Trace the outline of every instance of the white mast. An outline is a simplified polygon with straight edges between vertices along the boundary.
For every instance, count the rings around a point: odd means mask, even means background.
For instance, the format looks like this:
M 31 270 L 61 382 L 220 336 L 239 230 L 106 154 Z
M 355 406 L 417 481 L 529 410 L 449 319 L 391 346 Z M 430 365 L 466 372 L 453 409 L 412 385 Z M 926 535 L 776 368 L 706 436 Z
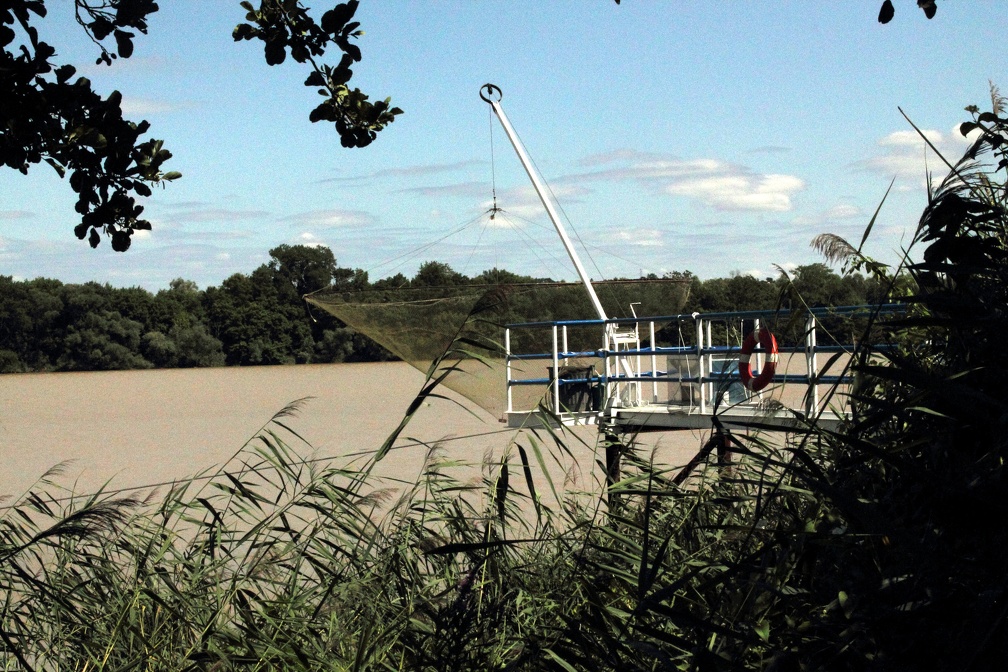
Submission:
M 524 149 L 499 103 L 502 97 L 501 91 L 497 86 L 487 83 L 480 90 L 480 98 L 491 105 L 533 185 L 535 190 L 546 210 L 578 274 L 588 293 L 594 307 L 600 319 L 604 321 L 608 320 L 606 313 L 576 252 L 555 210 L 552 201 L 548 196 Z

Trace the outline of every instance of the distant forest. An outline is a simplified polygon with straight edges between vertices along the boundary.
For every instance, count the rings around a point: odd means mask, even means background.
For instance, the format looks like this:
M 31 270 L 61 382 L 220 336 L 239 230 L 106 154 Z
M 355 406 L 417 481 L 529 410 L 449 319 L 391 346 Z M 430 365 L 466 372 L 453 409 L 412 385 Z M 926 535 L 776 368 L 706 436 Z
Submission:
M 218 286 L 200 290 L 194 282 L 181 279 L 172 281 L 169 288 L 153 293 L 141 288 L 119 288 L 97 283 L 69 284 L 50 279 L 19 281 L 0 275 L 0 373 L 258 365 L 377 361 L 395 359 L 384 348 L 322 311 L 308 309 L 302 295 L 329 286 L 345 292 L 451 285 L 549 281 L 492 269 L 470 278 L 435 260 L 424 263 L 412 279 L 400 274 L 371 283 L 365 270 L 340 268 L 329 248 L 282 245 L 270 251 L 270 260 L 248 275 L 237 273 Z M 798 296 L 810 306 L 853 305 L 884 299 L 877 284 L 858 274 L 839 276 L 822 263 L 798 267 L 787 277 L 759 279 L 747 275 L 701 280 L 688 271 L 665 275 L 691 283 L 684 313 L 774 308 L 783 296 Z

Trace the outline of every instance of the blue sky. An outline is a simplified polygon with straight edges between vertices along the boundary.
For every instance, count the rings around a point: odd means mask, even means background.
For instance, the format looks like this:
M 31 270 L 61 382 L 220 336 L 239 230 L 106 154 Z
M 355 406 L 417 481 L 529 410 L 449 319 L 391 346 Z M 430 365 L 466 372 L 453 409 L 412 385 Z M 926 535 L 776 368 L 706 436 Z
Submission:
M 344 150 L 334 129 L 306 119 L 319 96 L 301 84 L 308 72 L 293 62 L 269 69 L 257 44 L 232 42 L 231 30 L 244 16 L 236 0 L 170 0 L 152 17 L 149 36 L 138 36 L 133 57 L 110 68 L 92 65 L 97 52 L 73 22 L 71 0 L 51 0 L 42 34 L 102 92 L 121 90 L 129 117 L 151 121 L 151 137 L 164 139 L 183 178 L 156 192 L 145 204 L 154 232 L 137 237 L 127 254 L 114 254 L 106 241 L 95 251 L 73 236 L 75 194 L 46 166 L 34 166 L 27 176 L 0 170 L 0 274 L 160 288 L 178 276 L 213 286 L 235 272 L 252 272 L 277 244 L 328 244 L 341 266 L 364 268 L 376 279 L 400 272 L 410 276 L 423 260 L 441 260 L 470 275 L 495 266 L 531 275 L 576 278 L 503 133 L 477 94 L 482 83 L 493 82 L 503 90 L 503 106 L 569 220 L 591 275 L 599 279 L 688 269 L 705 278 L 741 273 L 770 276 L 774 270 L 821 260 L 808 244 L 817 233 L 833 232 L 857 241 L 892 179 L 896 181 L 865 250 L 893 263 L 910 241 L 926 197 L 926 165 L 939 180 L 947 172 L 896 109 L 902 108 L 950 158 L 959 158 L 966 143 L 954 133 L 969 103 L 989 108 L 989 80 L 1008 87 L 1002 37 L 1008 22 L 1007 6 L 993 2 L 940 2 L 937 17 L 929 22 L 910 0 L 897 0 L 895 20 L 884 27 L 875 21 L 880 2 L 677 2 L 589 0 L 537 2 L 363 0 L 357 15 L 366 34 L 357 41 L 364 54 L 351 82 L 375 98 L 388 97 L 405 112 L 367 149 Z M 503 216 L 488 218 L 494 185 Z M 308 0 L 318 16 L 326 8 Z

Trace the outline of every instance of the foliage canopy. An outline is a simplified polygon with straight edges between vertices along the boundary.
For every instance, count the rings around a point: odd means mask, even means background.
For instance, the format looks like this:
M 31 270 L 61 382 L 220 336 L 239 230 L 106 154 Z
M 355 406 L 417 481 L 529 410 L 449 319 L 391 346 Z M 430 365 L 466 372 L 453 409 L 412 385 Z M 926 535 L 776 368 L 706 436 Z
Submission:
M 46 162 L 62 177 L 69 175 L 69 185 L 79 197 L 75 209 L 81 218 L 73 233 L 96 248 L 105 234 L 116 252 L 128 250 L 133 232 L 152 228 L 138 199 L 152 195 L 151 186 L 178 179 L 182 174 L 164 168 L 171 155 L 161 139 L 141 139 L 152 129 L 147 121 L 134 122 L 123 118 L 122 96 L 117 90 L 105 97 L 94 90 L 89 79 L 77 76 L 74 65 L 53 63 L 56 48 L 39 39 L 37 24 L 48 15 L 45 0 L 8 0 L 0 4 L 0 160 L 0 165 L 26 173 L 32 165 Z M 279 65 L 289 56 L 310 71 L 304 85 L 317 89 L 324 100 L 308 115 L 312 122 L 325 121 L 334 124 L 344 147 L 363 147 L 374 141 L 378 132 L 402 112 L 386 100 L 373 102 L 357 88 L 350 88 L 351 66 L 362 59 L 360 49 L 352 41 L 362 33 L 353 19 L 359 0 L 334 5 L 317 23 L 299 1 L 261 0 L 258 7 L 242 1 L 246 16 L 233 31 L 234 41 L 261 40 L 268 65 Z M 97 64 L 107 64 L 132 56 L 137 33 L 147 34 L 149 16 L 160 9 L 154 0 L 73 0 L 76 21 L 98 48 Z M 343 53 L 337 66 L 316 61 L 333 46 Z

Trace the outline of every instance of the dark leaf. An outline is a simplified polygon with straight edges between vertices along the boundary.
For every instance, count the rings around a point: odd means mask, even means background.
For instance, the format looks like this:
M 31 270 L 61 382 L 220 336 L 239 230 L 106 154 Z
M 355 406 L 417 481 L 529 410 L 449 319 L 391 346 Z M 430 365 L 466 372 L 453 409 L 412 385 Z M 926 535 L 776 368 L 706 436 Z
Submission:
M 134 47 L 132 41 L 133 34 L 125 31 L 115 30 L 114 35 L 117 45 L 118 55 L 123 58 L 128 58 L 132 55 Z
M 291 55 L 294 60 L 300 63 L 303 63 L 307 61 L 309 57 L 309 51 L 307 47 L 304 43 L 298 42 L 291 45 Z
M 91 228 L 91 230 L 88 239 L 89 244 L 92 248 L 96 248 L 100 242 L 100 236 L 95 228 Z
M 111 238 L 111 245 L 113 250 L 117 252 L 124 252 L 129 249 L 131 242 L 131 235 L 132 231 L 119 229 L 113 232 Z M 93 248 L 97 243 L 92 243 Z
M 232 34 L 234 41 L 248 40 L 252 39 L 256 36 L 257 32 L 251 25 L 242 23 L 236 26 Z
M 96 40 L 100 41 L 107 37 L 114 29 L 114 24 L 110 21 L 102 17 L 99 17 L 92 22 L 89 26 L 92 34 Z
M 356 62 L 360 61 L 362 57 L 360 49 L 355 45 L 344 40 L 340 42 L 340 46 L 351 59 Z
M 890 22 L 894 16 L 895 11 L 891 0 L 885 0 L 882 5 L 878 17 L 878 22 L 882 24 L 886 24 Z
M 355 0 L 350 2 L 336 5 L 333 9 L 328 11 L 323 14 L 320 24 L 322 30 L 332 35 L 339 33 L 350 20 L 356 11 L 359 3 Z
M 272 41 L 267 41 L 264 48 L 265 54 L 265 59 L 268 65 L 278 65 L 283 63 L 286 57 L 285 43 L 277 40 Z
M 64 65 L 54 70 L 57 77 L 57 82 L 61 84 L 65 83 L 76 73 L 76 69 L 70 65 Z

